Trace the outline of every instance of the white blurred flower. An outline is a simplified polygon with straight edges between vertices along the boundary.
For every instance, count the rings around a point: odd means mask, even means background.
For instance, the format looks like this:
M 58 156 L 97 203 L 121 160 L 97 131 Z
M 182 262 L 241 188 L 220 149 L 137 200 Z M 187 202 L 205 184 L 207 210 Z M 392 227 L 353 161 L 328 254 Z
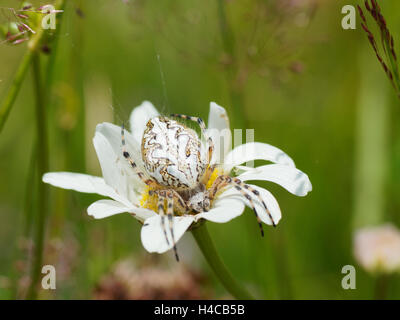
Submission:
M 143 183 L 123 156 L 121 145 L 121 128 L 111 123 L 102 123 L 97 126 L 93 142 L 102 170 L 103 178 L 83 174 L 66 172 L 58 172 L 48 173 L 43 176 L 43 181 L 58 187 L 89 193 L 96 193 L 109 198 L 97 201 L 90 205 L 88 209 L 88 214 L 98 219 L 125 212 L 130 213 L 142 223 L 141 238 L 144 247 L 147 251 L 162 253 L 173 247 L 173 241 L 166 242 L 161 221 L 161 216 L 157 214 L 155 196 L 149 195 L 149 187 Z M 234 167 L 243 173 L 236 177 L 242 181 L 253 180 L 262 180 L 269 181 L 279 184 L 293 194 L 299 196 L 305 196 L 312 188 L 308 176 L 296 168 L 292 159 L 282 151 L 277 148 L 267 144 L 254 142 L 241 145 L 230 151 L 230 138 L 229 120 L 224 108 L 212 102 L 210 106 L 207 129 L 215 144 L 215 150 L 223 149 L 221 157 L 213 158 L 215 162 L 224 159 L 217 166 L 206 185 L 208 189 L 217 177 L 224 174 L 229 175 Z M 177 242 L 192 224 L 202 219 L 220 223 L 227 222 L 243 213 L 245 205 L 250 206 L 250 202 L 237 189 L 228 186 L 212 201 L 210 210 L 206 212 L 177 215 L 173 217 L 174 240 Z M 126 147 L 138 168 L 145 172 L 141 152 L 141 141 L 146 124 L 148 120 L 160 114 L 150 102 L 146 101 L 132 111 L 130 118 L 131 133 L 125 132 Z M 271 193 L 265 189 L 252 185 L 248 185 L 259 192 L 276 224 L 281 219 L 281 212 L 278 203 Z M 254 204 L 262 222 L 271 225 L 271 220 L 265 209 L 259 201 L 253 200 Z M 253 168 L 239 165 L 256 159 L 269 161 L 274 163 Z M 225 137 L 226 133 L 228 142 L 222 147 L 220 143 L 220 136 Z M 166 229 L 168 239 L 172 238 L 171 231 Z
M 356 231 L 354 237 L 354 254 L 358 263 L 369 272 L 373 273 L 377 272 L 390 273 L 400 271 L 400 231 L 394 226 L 390 224 L 386 224 L 380 226 L 363 228 Z

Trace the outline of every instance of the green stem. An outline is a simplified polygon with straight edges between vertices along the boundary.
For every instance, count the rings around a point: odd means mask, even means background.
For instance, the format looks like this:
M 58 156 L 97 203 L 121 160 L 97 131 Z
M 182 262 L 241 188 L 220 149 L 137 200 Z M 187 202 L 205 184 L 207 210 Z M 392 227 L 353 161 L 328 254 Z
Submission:
M 248 300 L 252 300 L 255 298 L 234 279 L 232 275 L 226 267 L 216 250 L 216 249 L 205 224 L 201 226 L 192 230 L 192 233 L 199 247 L 208 263 L 227 291 L 234 297 L 238 299 Z
M 41 182 L 41 177 L 49 170 L 48 161 L 47 130 L 46 111 L 44 101 L 44 91 L 42 85 L 40 66 L 40 59 L 39 54 L 35 52 L 32 58 L 33 76 L 36 103 L 37 141 L 38 159 L 37 163 L 38 175 L 38 193 L 36 225 L 35 242 L 33 258 L 33 263 L 31 271 L 31 281 L 27 296 L 30 299 L 36 299 L 36 289 L 40 274 L 42 262 L 45 230 L 45 222 L 48 205 L 47 206 L 48 190 L 47 185 Z
M 226 13 L 226 7 L 225 0 L 217 0 L 219 27 L 225 53 L 229 55 L 230 61 L 227 67 L 226 77 L 229 88 L 229 93 L 230 95 L 234 119 L 234 128 L 243 128 L 247 127 L 247 120 L 244 108 L 244 102 L 243 89 L 237 82 L 237 77 L 239 68 L 235 50 L 235 39 L 234 34 L 228 20 Z
M 10 89 L 5 99 L 0 108 L 0 132 L 1 132 L 7 119 L 13 105 L 17 96 L 23 80 L 24 79 L 32 58 L 32 51 L 28 50 L 25 54 L 15 76 Z
M 227 52 L 229 54 L 234 57 L 234 49 L 235 43 L 234 36 L 227 19 L 226 13 L 225 0 L 218 0 L 218 14 L 220 30 L 224 48 Z
M 34 185 L 36 177 L 36 162 L 37 158 L 36 151 L 36 144 L 34 141 L 30 157 L 25 185 L 25 190 L 23 210 L 23 216 L 21 217 L 21 221 L 18 225 L 19 229 L 17 240 L 14 244 L 13 261 L 26 260 L 26 249 L 25 242 L 30 239 L 31 228 L 34 211 L 34 205 L 33 201 L 36 189 Z M 21 272 L 17 269 L 11 266 L 9 273 L 11 280 L 12 278 L 11 296 L 17 299 L 22 298 L 19 296 L 18 281 L 21 276 Z
M 15 76 L 10 89 L 6 98 L 0 108 L 0 132 L 1 132 L 7 119 L 13 105 L 17 96 L 22 83 L 32 59 L 34 52 L 36 51 L 44 33 L 43 28 L 39 28 L 36 33 L 28 43 L 28 49 L 24 56 Z
M 28 168 L 27 182 L 25 188 L 24 215 L 22 231 L 22 239 L 28 239 L 30 235 L 30 230 L 32 223 L 33 206 L 34 192 L 33 184 L 34 184 L 36 177 L 35 177 L 37 162 L 37 146 L 35 141 L 32 148 L 30 162 Z
M 388 88 L 387 83 L 378 80 L 380 71 L 379 66 L 371 66 L 366 48 L 366 43 L 360 49 L 359 57 L 361 77 L 359 93 L 355 141 L 354 190 L 354 229 L 370 225 L 377 225 L 385 221 L 386 201 L 386 192 L 385 187 L 389 170 L 389 129 Z
M 375 281 L 374 296 L 375 299 L 378 300 L 385 300 L 387 297 L 389 281 L 389 279 L 388 275 L 383 274 L 379 274 L 381 275 L 378 275 Z
M 57 57 L 58 44 L 59 40 L 59 35 L 61 31 L 61 29 L 63 18 L 65 14 L 65 8 L 66 4 L 65 1 L 59 1 L 58 6 L 58 10 L 62 10 L 64 12 L 58 17 L 57 21 L 57 25 L 53 35 L 52 36 L 52 42 L 50 54 L 48 60 L 46 67 L 45 76 L 45 86 L 47 90 L 51 91 L 51 87 L 53 83 L 54 74 L 56 57 Z
M 20 89 L 25 76 L 32 59 L 33 54 L 37 51 L 42 38 L 45 33 L 43 28 L 39 27 L 36 32 L 29 41 L 27 45 L 28 49 L 23 58 L 16 73 L 12 83 L 9 91 L 4 101 L 0 107 L 0 134 L 2 130 L 11 110 Z M 55 4 L 56 9 L 59 10 L 64 4 L 64 0 L 58 0 Z

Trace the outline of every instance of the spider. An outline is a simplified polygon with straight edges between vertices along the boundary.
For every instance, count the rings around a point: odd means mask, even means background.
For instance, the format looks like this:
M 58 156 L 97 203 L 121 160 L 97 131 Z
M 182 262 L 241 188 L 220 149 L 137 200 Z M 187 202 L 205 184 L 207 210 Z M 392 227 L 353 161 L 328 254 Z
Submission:
M 214 144 L 211 138 L 207 135 L 205 123 L 201 118 L 178 114 L 172 114 L 171 117 L 193 121 L 198 124 L 206 141 L 206 149 L 196 132 L 183 124 L 164 116 L 158 116 L 148 120 L 141 142 L 141 151 L 144 168 L 142 172 L 127 151 L 124 133 L 124 124 L 121 129 L 122 153 L 136 174 L 150 189 L 149 194 L 157 196 L 157 209 L 161 219 L 162 228 L 168 245 L 169 241 L 167 235 L 165 218 L 168 218 L 169 228 L 171 233 L 176 260 L 179 261 L 173 231 L 173 218 L 174 212 L 179 215 L 208 211 L 212 203 L 219 191 L 228 186 L 233 186 L 247 199 L 255 214 L 262 236 L 264 235 L 261 221 L 255 207 L 253 197 L 257 198 L 264 207 L 274 226 L 276 226 L 271 214 L 257 190 L 244 183 L 240 179 L 226 175 L 219 175 L 208 189 L 206 187 L 211 175 L 216 168 L 216 164 L 211 164 L 214 148 Z

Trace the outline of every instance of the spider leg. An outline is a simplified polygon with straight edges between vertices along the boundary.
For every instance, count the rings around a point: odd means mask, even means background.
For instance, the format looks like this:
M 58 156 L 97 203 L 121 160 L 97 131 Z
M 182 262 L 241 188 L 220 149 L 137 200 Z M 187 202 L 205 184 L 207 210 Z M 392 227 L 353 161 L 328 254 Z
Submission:
M 173 246 L 174 251 L 176 260 L 179 262 L 179 257 L 177 251 L 174 234 L 173 223 L 173 207 L 174 201 L 173 196 L 174 198 L 173 192 L 167 191 L 167 215 L 169 223 L 169 227 L 171 234 L 172 238 Z
M 124 131 L 124 123 L 121 128 L 122 149 L 123 156 L 127 159 L 129 163 L 134 170 L 137 175 L 146 185 L 150 186 L 154 186 L 156 183 L 151 179 L 146 179 L 144 173 L 140 171 L 139 170 L 136 163 L 134 161 L 131 157 L 129 153 L 126 148 L 125 134 Z
M 166 229 L 165 220 L 164 204 L 166 197 L 165 198 L 165 193 L 160 192 L 159 194 L 158 192 L 158 202 L 157 204 L 158 212 L 161 217 L 161 221 L 162 227 L 165 237 L 168 246 L 169 244 L 169 242 Z
M 261 235 L 262 236 L 264 236 L 264 233 L 262 223 L 257 212 L 253 201 L 250 195 L 245 192 L 243 188 L 239 185 L 235 185 L 234 187 L 248 200 L 253 211 L 255 215 L 260 229 Z
M 264 201 L 261 197 L 259 192 L 255 189 L 248 185 L 244 183 L 239 179 L 235 178 L 230 178 L 232 177 L 222 175 L 217 178 L 214 182 L 212 186 L 209 191 L 210 197 L 212 200 L 218 191 L 224 187 L 228 185 L 232 185 L 237 190 L 248 200 L 250 205 L 254 212 L 258 223 L 260 228 L 261 233 L 262 237 L 264 234 L 262 225 L 261 220 L 259 216 L 255 207 L 254 202 L 250 194 L 249 195 L 246 191 L 250 192 L 256 196 L 258 200 L 263 206 L 272 222 L 272 224 L 275 228 L 276 225 L 271 214 Z
M 276 227 L 276 224 L 274 220 L 270 211 L 266 205 L 259 192 L 259 191 L 253 188 L 249 185 L 243 182 L 239 179 L 237 178 L 233 178 L 234 182 L 239 186 L 254 194 L 257 198 L 260 203 L 262 204 L 268 215 L 272 223 L 273 227 Z
M 269 210 L 263 199 L 262 199 L 259 191 L 253 188 L 239 179 L 236 178 L 234 179 L 236 183 L 252 193 L 256 196 L 259 202 L 261 202 L 271 221 L 273 227 L 276 227 L 276 224 L 273 217 L 272 216 L 271 211 L 269 211 Z
M 208 183 L 206 182 L 210 179 L 211 175 L 215 169 L 216 165 L 217 164 L 212 164 L 214 165 L 209 165 L 206 170 L 202 178 L 203 183 L 206 184 Z
M 173 223 L 173 213 L 174 197 L 179 200 L 180 196 L 175 190 L 158 190 L 154 191 L 158 196 L 158 213 L 160 214 L 162 227 L 168 246 L 170 243 L 168 239 L 166 228 L 165 218 L 164 205 L 166 199 L 167 205 L 167 215 L 169 226 L 169 230 L 171 234 L 173 246 L 174 251 L 176 260 L 179 262 L 179 257 L 177 251 L 174 234 Z M 179 198 L 175 197 L 179 195 Z
M 224 187 L 231 183 L 231 179 L 230 177 L 221 175 L 216 178 L 211 187 L 209 190 L 209 194 L 211 199 L 214 199 L 218 191 L 222 189 Z
M 197 117 L 189 116 L 181 114 L 172 114 L 171 116 L 196 122 L 197 122 L 200 127 L 202 134 L 205 138 L 207 142 L 208 152 L 207 150 L 208 165 L 211 162 L 214 149 L 214 144 L 211 137 L 206 133 L 206 127 L 204 122 L 201 118 Z
M 178 207 L 179 211 L 180 212 L 184 213 L 188 213 L 190 210 L 190 209 L 186 203 L 176 190 L 172 189 L 170 189 L 169 192 L 171 193 L 174 200 L 175 205 Z

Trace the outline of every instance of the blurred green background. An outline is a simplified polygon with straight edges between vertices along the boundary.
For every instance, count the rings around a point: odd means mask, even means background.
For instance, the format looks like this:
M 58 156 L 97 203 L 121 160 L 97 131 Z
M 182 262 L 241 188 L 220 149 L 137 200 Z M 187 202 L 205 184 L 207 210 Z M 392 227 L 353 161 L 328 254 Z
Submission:
M 389 221 L 399 225 L 400 200 L 399 196 L 400 166 L 399 103 L 376 59 L 357 20 L 357 30 L 342 30 L 342 6 L 358 1 L 265 0 L 241 1 L 143 1 L 87 0 L 68 1 L 59 35 L 48 114 L 50 171 L 70 171 L 101 175 L 92 142 L 95 124 L 106 121 L 120 124 L 128 121 L 130 111 L 144 100 L 149 100 L 164 113 L 186 113 L 207 119 L 210 101 L 214 101 L 228 109 L 232 128 L 255 128 L 255 141 L 270 143 L 287 152 L 311 179 L 313 190 L 306 198 L 295 197 L 282 188 L 271 183 L 258 183 L 272 191 L 281 206 L 283 218 L 276 229 L 266 227 L 263 239 L 249 209 L 241 216 L 227 224 L 208 223 L 210 232 L 223 259 L 236 277 L 261 299 L 373 299 L 375 279 L 360 268 L 353 257 L 352 240 L 354 226 L 363 224 L 362 212 L 378 221 Z M 86 208 L 99 197 L 50 187 L 44 264 L 54 264 L 57 269 L 57 290 L 39 292 L 39 298 L 71 299 L 92 299 L 102 280 L 118 261 L 130 257 L 139 265 L 157 263 L 169 270 L 179 268 L 173 259 L 158 257 L 149 258 L 140 242 L 140 224 L 127 213 L 102 220 L 94 220 L 86 214 Z M 0 299 L 22 298 L 27 279 L 31 238 L 35 221 L 35 198 L 38 178 L 31 160 L 35 142 L 34 99 L 32 77 L 29 71 L 0 138 Z M 177 245 L 186 266 L 203 275 L 208 298 L 229 297 L 207 266 L 189 232 Z M 0 48 L 0 100 L 4 99 L 27 44 L 14 46 L 1 43 Z M 382 0 L 382 9 L 396 40 L 400 42 L 400 2 Z M 343 265 L 355 265 L 357 273 L 357 290 L 344 290 L 341 285 Z M 378 101 L 377 116 L 365 122 L 360 114 L 363 101 Z M 395 274 L 390 280 L 388 298 L 400 298 L 400 278 Z M 375 186 L 375 169 L 383 168 L 383 174 L 377 173 L 379 194 L 359 195 L 365 183 L 371 183 L 373 193 Z M 6 23 L 10 16 L 6 8 L 20 6 L 17 0 L 1 0 L 2 13 L 0 23 Z M 364 153 L 361 145 L 366 132 L 379 139 Z M 370 163 L 367 171 L 359 168 Z M 42 53 L 43 64 L 49 59 Z

